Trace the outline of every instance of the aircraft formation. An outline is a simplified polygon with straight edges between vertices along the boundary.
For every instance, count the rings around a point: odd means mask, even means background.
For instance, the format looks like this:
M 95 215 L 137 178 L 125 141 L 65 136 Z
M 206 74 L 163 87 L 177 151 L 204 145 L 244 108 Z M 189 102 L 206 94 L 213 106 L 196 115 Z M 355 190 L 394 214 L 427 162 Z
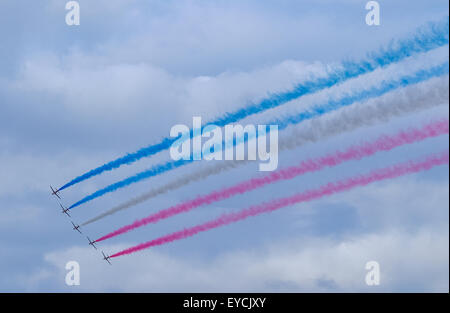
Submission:
M 51 186 L 50 187 L 51 191 L 51 195 L 52 195 L 56 197 L 60 200 L 62 200 L 59 194 L 60 190 L 56 189 Z M 59 204 L 62 210 L 61 212 L 71 218 L 70 214 L 67 212 L 69 212 L 69 208 L 63 206 L 62 203 L 58 201 Z M 71 220 L 71 223 L 73 227 L 72 229 L 76 231 L 81 234 L 83 234 L 81 230 L 80 229 L 80 225 L 78 225 Z M 90 246 L 91 246 L 96 250 L 97 250 L 96 243 L 95 239 L 93 242 L 87 235 L 86 237 L 87 239 Z M 103 259 L 111 265 L 112 265 L 110 261 L 110 256 L 106 255 L 102 250 L 101 252 L 103 256 Z

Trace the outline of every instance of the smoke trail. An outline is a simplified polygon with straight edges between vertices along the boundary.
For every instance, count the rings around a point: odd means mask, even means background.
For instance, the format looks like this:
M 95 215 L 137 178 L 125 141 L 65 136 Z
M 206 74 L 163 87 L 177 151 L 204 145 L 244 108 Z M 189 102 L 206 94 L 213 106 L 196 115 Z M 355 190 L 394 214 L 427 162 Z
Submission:
M 386 122 L 391 118 L 419 110 L 436 106 L 449 101 L 448 76 L 440 78 L 434 79 L 431 84 L 427 82 L 425 88 L 418 88 L 415 86 L 406 87 L 388 100 L 380 98 L 375 99 L 371 103 L 367 103 L 349 108 L 348 112 L 344 111 L 328 119 L 313 119 L 307 129 L 296 129 L 286 137 L 282 137 L 279 141 L 279 150 L 292 149 L 296 148 L 308 143 L 314 143 L 323 139 L 346 132 L 353 131 L 359 127 L 366 126 L 382 121 Z M 120 211 L 131 207 L 157 196 L 192 183 L 248 163 L 248 160 L 239 161 L 235 160 L 220 163 L 186 175 L 171 182 L 118 205 L 81 224 L 84 226 L 99 220 Z
M 449 43 L 449 16 L 438 22 L 431 22 L 424 26 L 416 30 L 415 34 L 409 38 L 399 40 L 390 44 L 388 48 L 382 49 L 378 52 L 368 53 L 366 58 L 357 62 L 342 62 L 342 66 L 330 71 L 327 76 L 313 79 L 299 84 L 293 90 L 273 95 L 255 104 L 251 104 L 234 112 L 228 113 L 208 123 L 216 125 L 220 127 L 230 123 L 236 122 L 244 118 L 281 105 L 292 100 L 308 94 L 311 94 L 375 70 L 376 69 L 402 60 L 416 54 L 426 52 L 445 45 Z M 124 164 L 130 164 L 144 157 L 147 157 L 169 148 L 178 138 L 166 137 L 156 144 L 151 145 L 107 163 L 101 166 L 89 171 L 65 184 L 58 190 L 63 190 L 69 187 L 92 177 L 119 167 Z M 192 136 L 192 129 L 189 136 Z
M 207 194 L 160 211 L 145 218 L 138 220 L 133 223 L 120 228 L 96 240 L 98 242 L 111 238 L 151 223 L 155 223 L 160 220 L 165 219 L 178 214 L 187 212 L 197 207 L 226 199 L 236 195 L 245 193 L 282 180 L 288 180 L 304 174 L 318 171 L 326 167 L 333 167 L 347 161 L 368 157 L 380 151 L 388 151 L 400 146 L 417 142 L 431 137 L 435 137 L 444 134 L 448 134 L 449 130 L 448 119 L 444 119 L 426 125 L 421 128 L 412 128 L 406 131 L 401 131 L 393 135 L 384 135 L 372 142 L 368 142 L 350 147 L 344 151 L 340 151 L 321 157 L 302 161 L 299 165 L 290 167 L 273 172 L 267 175 L 245 181 L 233 186 Z
M 404 76 L 398 80 L 389 81 L 385 81 L 379 86 L 352 94 L 339 99 L 331 99 L 325 104 L 315 106 L 308 111 L 280 120 L 276 120 L 268 124 L 278 124 L 278 129 L 282 130 L 290 125 L 294 125 L 302 122 L 350 105 L 356 102 L 378 97 L 399 88 L 425 81 L 431 78 L 441 76 L 449 72 L 449 62 L 444 63 L 426 70 L 420 70 L 412 75 Z M 80 200 L 68 208 L 71 209 L 106 194 L 140 181 L 163 173 L 196 161 L 192 159 L 185 160 L 181 159 L 177 161 L 172 160 L 163 164 L 157 165 L 147 170 L 110 185 L 93 193 Z M 246 140 L 240 140 L 241 144 Z
M 235 213 L 224 214 L 217 218 L 202 224 L 173 233 L 132 247 L 111 255 L 112 258 L 133 253 L 148 248 L 168 243 L 193 236 L 201 232 L 209 230 L 264 213 L 268 213 L 290 205 L 311 201 L 361 186 L 365 186 L 371 183 L 394 178 L 409 174 L 427 170 L 439 165 L 448 164 L 449 160 L 449 155 L 448 150 L 442 153 L 431 155 L 422 161 L 411 161 L 380 169 L 370 172 L 369 174 L 356 176 L 346 179 L 324 185 L 319 188 L 296 194 L 292 196 L 278 199 L 248 208 Z

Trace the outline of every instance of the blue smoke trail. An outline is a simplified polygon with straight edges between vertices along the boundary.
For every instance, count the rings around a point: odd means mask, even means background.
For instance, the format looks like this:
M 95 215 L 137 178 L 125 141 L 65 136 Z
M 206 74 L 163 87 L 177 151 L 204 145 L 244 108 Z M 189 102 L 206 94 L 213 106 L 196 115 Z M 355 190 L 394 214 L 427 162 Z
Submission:
M 381 83 L 381 85 L 367 90 L 361 91 L 351 95 L 338 99 L 330 99 L 326 104 L 313 107 L 311 110 L 279 120 L 275 120 L 268 124 L 278 124 L 278 130 L 284 129 L 290 125 L 301 123 L 303 121 L 311 119 L 352 104 L 356 102 L 363 101 L 381 96 L 396 89 L 410 85 L 419 83 L 434 77 L 437 77 L 449 73 L 449 63 L 446 62 L 426 70 L 420 70 L 412 75 L 404 76 L 400 79 Z M 82 204 L 116 190 L 148 178 L 159 175 L 163 173 L 195 161 L 192 158 L 188 160 L 169 161 L 164 164 L 157 165 L 147 170 L 110 185 L 89 195 L 72 205 L 69 209 L 74 208 Z M 244 136 L 237 140 L 233 140 L 233 145 L 243 142 L 250 138 Z
M 430 22 L 418 29 L 412 37 L 391 43 L 388 48 L 376 52 L 368 53 L 366 59 L 358 62 L 342 62 L 342 67 L 334 70 L 325 77 L 319 78 L 304 82 L 296 86 L 293 90 L 274 95 L 255 104 L 251 104 L 234 112 L 226 114 L 209 123 L 221 127 L 238 121 L 244 118 L 281 105 L 285 103 L 305 95 L 314 93 L 333 86 L 346 80 L 357 77 L 377 69 L 402 60 L 412 55 L 429 51 L 449 43 L 449 16 L 438 22 Z M 100 174 L 105 171 L 108 171 L 119 167 L 124 164 L 130 164 L 144 157 L 147 157 L 169 148 L 173 143 L 179 139 L 180 136 L 176 138 L 167 137 L 157 144 L 151 145 L 107 163 L 99 167 L 89 171 L 62 186 L 59 190 L 63 190 L 73 185 Z M 192 137 L 192 128 L 189 137 Z

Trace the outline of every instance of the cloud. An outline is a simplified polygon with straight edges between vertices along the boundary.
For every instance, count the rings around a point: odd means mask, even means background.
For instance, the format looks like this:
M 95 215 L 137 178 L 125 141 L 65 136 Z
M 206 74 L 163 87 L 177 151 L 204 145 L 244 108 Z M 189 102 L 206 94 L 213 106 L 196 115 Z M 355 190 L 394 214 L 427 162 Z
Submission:
M 113 260 L 113 267 L 102 263 L 99 253 L 88 247 L 70 247 L 46 253 L 44 257 L 45 263 L 41 269 L 30 275 L 31 284 L 24 284 L 39 289 L 45 286 L 64 291 L 76 291 L 179 292 L 243 292 L 356 291 L 369 292 L 392 291 L 411 291 L 448 292 L 448 231 L 448 224 L 435 222 L 443 219 L 448 206 L 448 185 L 437 186 L 434 182 L 417 181 L 409 177 L 382 184 L 376 184 L 297 208 L 310 213 L 291 216 L 293 223 L 307 219 L 321 206 L 330 209 L 330 203 L 345 201 L 356 207 L 362 225 L 372 223 L 371 227 L 356 233 L 348 232 L 341 236 L 303 233 L 286 240 L 274 239 L 269 243 L 244 250 L 237 246 L 229 251 L 224 251 L 215 257 L 202 259 L 189 257 L 180 258 L 158 249 L 143 251 L 130 257 L 125 256 Z M 64 286 L 65 264 L 71 260 L 79 261 L 81 268 L 81 285 L 76 287 Z M 381 286 L 371 287 L 365 286 L 365 263 L 374 260 L 380 264 L 381 274 Z M 119 251 L 133 243 L 100 246 L 106 251 Z M 428 193 L 428 206 L 411 196 L 420 192 Z M 320 215 L 309 222 L 317 223 L 328 211 L 321 210 Z M 398 220 L 403 220 L 406 227 L 398 227 Z M 370 220 L 379 215 L 386 218 Z M 434 213 L 430 212 L 430 207 L 434 209 Z M 336 206 L 332 210 L 340 210 Z M 417 224 L 418 219 L 423 222 Z
M 110 149 L 109 154 L 131 151 L 167 136 L 171 126 L 180 123 L 192 123 L 192 115 L 201 115 L 205 122 L 220 114 L 241 107 L 246 103 L 262 98 L 270 92 L 275 92 L 290 88 L 294 82 L 302 81 L 314 73 L 323 73 L 324 68 L 322 64 L 289 61 L 248 72 L 226 72 L 213 76 L 178 77 L 150 64 L 136 64 L 120 63 L 111 65 L 97 64 L 84 54 L 75 59 L 60 57 L 53 54 L 39 54 L 25 62 L 16 77 L 5 80 L 0 89 L 3 93 L 1 97 L 5 104 L 0 115 L 0 127 L 3 137 L 8 137 L 7 145 L 12 149 L 22 145 L 23 141 L 30 145 L 26 148 L 42 151 L 45 146 L 52 153 L 68 152 L 85 154 L 86 150 L 104 153 L 106 149 Z M 75 171 L 72 176 L 80 173 Z
M 65 25 L 65 1 L 55 0 L 40 2 L 0 0 L 0 33 L 3 48 L 0 52 L 0 244 L 2 248 L 0 291 L 288 291 L 382 290 L 405 291 L 448 291 L 448 188 L 448 171 L 424 174 L 419 181 L 400 180 L 398 184 L 377 185 L 301 207 L 288 208 L 279 214 L 248 221 L 243 231 L 237 224 L 209 234 L 224 245 L 210 246 L 208 237 L 201 237 L 119 259 L 110 268 L 94 250 L 77 246 L 85 241 L 70 229 L 70 223 L 50 196 L 48 185 L 62 183 L 88 169 L 166 136 L 172 124 L 191 123 L 194 113 L 206 120 L 277 91 L 284 90 L 314 74 L 323 74 L 327 66 L 346 58 L 357 58 L 394 38 L 403 36 L 425 21 L 439 19 L 448 9 L 448 2 L 382 1 L 382 26 L 378 28 L 365 27 L 363 5 L 356 0 L 340 1 L 320 0 L 271 2 L 267 1 L 193 1 L 81 0 L 81 26 L 76 28 Z M 343 84 L 338 91 L 332 89 L 245 122 L 262 122 L 277 114 L 288 114 L 304 108 L 330 95 L 364 87 L 449 58 L 446 48 Z M 225 186 L 255 173 L 250 166 L 200 185 L 194 184 L 103 224 L 99 223 L 86 231 L 90 235 L 106 232 L 126 220 L 144 216 L 150 210 L 167 207 L 190 195 Z M 431 115 L 425 113 L 330 140 L 324 145 L 312 145 L 283 156 L 283 162 L 322 153 L 361 138 L 369 138 L 389 128 L 421 122 L 426 117 L 448 114 L 448 110 L 434 110 Z M 148 237 L 233 209 L 268 198 L 273 190 L 265 191 L 222 204 L 220 208 L 207 208 L 145 232 Z M 159 154 L 150 160 L 106 174 L 63 195 L 63 202 L 71 203 L 83 195 L 161 161 Z M 371 257 L 381 262 L 382 286 L 370 290 L 364 285 L 365 263 Z M 81 287 L 69 288 L 64 285 L 64 265 L 69 260 L 79 260 L 82 267 Z M 73 213 L 76 222 L 93 215 L 93 211 L 124 200 L 124 194 L 120 192 Z M 327 174 L 288 185 L 274 186 L 275 190 L 287 192 L 331 178 Z M 442 140 L 436 145 L 427 145 L 400 151 L 401 158 L 443 147 Z M 101 247 L 112 252 L 128 247 L 144 237 L 138 232 L 127 244 Z M 182 173 L 174 172 L 149 183 L 159 185 Z M 136 184 L 133 190 L 138 194 L 150 186 Z M 197 164 L 185 170 L 197 170 L 202 164 Z M 282 242 L 290 233 L 296 233 L 290 240 Z M 391 161 L 386 157 L 373 163 Z
M 338 242 L 329 238 L 302 238 L 252 251 L 237 251 L 223 254 L 211 261 L 178 259 L 163 253 L 153 251 L 136 256 L 113 261 L 112 267 L 102 263 L 99 255 L 88 248 L 75 247 L 46 254 L 45 259 L 50 268 L 32 276 L 33 281 L 43 273 L 52 273 L 51 282 L 63 281 L 66 272 L 63 267 L 70 260 L 79 261 L 81 268 L 81 285 L 73 289 L 77 291 L 172 292 L 245 292 L 356 291 L 370 292 L 385 291 L 448 291 L 448 275 L 442 275 L 448 268 L 448 247 L 448 236 L 444 233 L 438 233 L 423 230 L 411 233 L 392 231 L 381 234 L 368 234 L 355 238 L 348 238 Z M 373 260 L 379 262 L 381 270 L 381 285 L 376 287 L 365 286 L 365 263 Z M 58 290 L 70 291 L 71 289 L 61 284 L 57 284 Z M 120 250 L 124 245 L 106 247 L 110 250 Z M 44 275 L 44 280 L 50 279 Z

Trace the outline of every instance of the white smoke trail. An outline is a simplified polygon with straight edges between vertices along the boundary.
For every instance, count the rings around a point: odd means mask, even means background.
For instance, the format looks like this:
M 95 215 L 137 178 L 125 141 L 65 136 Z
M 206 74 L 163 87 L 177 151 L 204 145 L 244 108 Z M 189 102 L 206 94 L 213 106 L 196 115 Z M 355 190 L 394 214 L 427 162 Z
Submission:
M 279 139 L 279 151 L 294 149 L 309 143 L 314 143 L 332 136 L 352 131 L 360 127 L 372 125 L 381 122 L 386 122 L 391 118 L 440 105 L 449 101 L 449 76 L 437 77 L 421 84 L 407 87 L 400 90 L 341 110 L 337 112 L 311 120 L 307 126 L 293 127 L 291 133 Z M 134 198 L 112 208 L 82 224 L 87 225 L 122 210 L 129 208 L 152 198 L 208 177 L 245 164 L 250 161 L 246 160 L 225 161 L 190 174 Z

